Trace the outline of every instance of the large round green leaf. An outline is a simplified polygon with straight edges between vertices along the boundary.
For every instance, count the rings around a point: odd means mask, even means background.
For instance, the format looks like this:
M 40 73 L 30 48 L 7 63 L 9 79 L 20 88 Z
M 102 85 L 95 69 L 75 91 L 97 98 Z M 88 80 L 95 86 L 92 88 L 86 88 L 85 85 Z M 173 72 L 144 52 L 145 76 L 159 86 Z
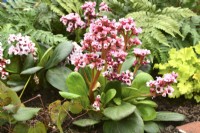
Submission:
M 88 90 L 86 86 L 85 82 L 82 76 L 77 72 L 74 72 L 70 73 L 66 80 L 67 86 L 70 93 L 78 94 L 79 95 L 84 96 L 88 96 Z
M 149 87 L 146 86 L 146 82 L 151 81 L 149 80 L 153 80 L 153 78 L 150 74 L 142 72 L 137 75 L 136 76 L 132 83 L 132 87 L 139 89 L 142 93 L 149 93 Z
M 105 109 L 104 108 L 103 114 L 107 117 L 113 120 L 120 120 L 130 115 L 135 111 L 136 107 L 133 105 L 129 103 L 122 103 L 121 105 L 117 106 L 109 107 Z
M 20 62 L 20 57 L 18 56 L 14 56 L 16 57 L 12 57 L 11 60 L 10 58 L 11 62 L 10 64 L 6 66 L 6 71 L 13 73 L 19 73 L 21 69 L 21 65 L 22 66 Z
M 106 121 L 103 126 L 103 132 L 106 133 L 144 133 L 144 124 L 142 119 L 139 114 L 135 111 L 133 114 L 125 119 L 123 119 L 119 121 Z
M 72 93 L 66 92 L 61 92 L 60 90 L 59 94 L 64 98 L 69 99 L 76 99 L 80 97 L 82 96 Z
M 31 54 L 27 55 L 27 57 L 25 59 L 23 66 L 23 70 L 27 70 L 26 69 L 34 67 L 34 62 L 35 64 L 34 59 L 34 58 L 32 54 Z
M 157 124 L 157 123 L 150 121 L 144 123 L 144 128 L 145 132 L 150 133 L 160 133 L 160 130 L 158 125 Z
M 67 76 L 71 73 L 71 70 L 69 68 L 63 67 L 54 67 L 56 68 L 52 68 L 47 71 L 46 76 L 47 81 L 54 87 L 58 89 L 63 91 L 67 91 L 68 89 L 66 83 Z
M 156 118 L 156 112 L 154 108 L 150 106 L 142 104 L 138 105 L 137 104 L 137 109 L 138 109 L 144 121 L 148 121 L 152 120 Z
M 65 41 L 65 42 L 60 43 L 55 49 L 49 60 L 46 65 L 45 68 L 48 69 L 55 66 L 60 62 L 66 58 L 71 52 L 73 48 L 73 44 L 69 41 Z

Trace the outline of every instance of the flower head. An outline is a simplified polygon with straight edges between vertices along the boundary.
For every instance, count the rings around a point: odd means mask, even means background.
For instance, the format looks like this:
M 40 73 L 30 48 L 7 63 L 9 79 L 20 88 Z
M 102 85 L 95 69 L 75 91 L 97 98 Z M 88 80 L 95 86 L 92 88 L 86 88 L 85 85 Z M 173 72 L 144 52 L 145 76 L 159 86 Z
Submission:
M 16 34 L 11 34 L 8 39 L 8 43 L 10 44 L 14 44 L 9 48 L 8 53 L 8 54 L 13 55 L 11 54 L 18 55 L 25 55 L 32 54 L 35 58 L 36 60 L 36 54 L 37 48 L 35 47 L 35 43 L 34 43 L 31 41 L 29 36 L 23 36 L 20 34 L 14 35 Z
M 95 18 L 96 18 L 95 8 L 96 4 L 96 2 L 92 2 L 88 1 L 89 2 L 85 2 L 81 7 L 84 11 L 84 15 L 86 20 L 91 20 Z
M 66 30 L 69 32 L 71 32 L 78 28 L 82 28 L 86 25 L 85 24 L 81 19 L 79 15 L 80 14 L 75 13 L 71 13 L 65 16 L 62 16 L 60 19 L 61 22 L 66 26 L 67 26 Z
M 110 8 L 108 6 L 105 2 L 101 2 L 99 6 L 100 6 L 99 10 L 102 11 L 110 11 Z

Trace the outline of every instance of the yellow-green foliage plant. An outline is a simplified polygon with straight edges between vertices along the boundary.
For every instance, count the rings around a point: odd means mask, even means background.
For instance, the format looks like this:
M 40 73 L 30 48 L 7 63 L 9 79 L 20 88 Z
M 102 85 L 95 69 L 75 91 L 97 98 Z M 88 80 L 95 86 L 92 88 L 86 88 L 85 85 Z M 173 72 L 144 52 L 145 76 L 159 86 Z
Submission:
M 184 94 L 185 98 L 190 99 L 194 98 L 199 104 L 200 100 L 200 41 L 198 45 L 185 48 L 181 49 L 177 51 L 176 49 L 171 49 L 169 52 L 169 57 L 170 55 L 168 62 L 164 64 L 155 64 L 155 66 L 154 67 L 159 69 L 159 73 L 162 74 L 163 74 L 170 71 L 174 71 L 179 74 L 177 81 L 177 85 L 175 87 L 174 85 L 175 92 L 174 92 L 172 97 L 177 98 Z

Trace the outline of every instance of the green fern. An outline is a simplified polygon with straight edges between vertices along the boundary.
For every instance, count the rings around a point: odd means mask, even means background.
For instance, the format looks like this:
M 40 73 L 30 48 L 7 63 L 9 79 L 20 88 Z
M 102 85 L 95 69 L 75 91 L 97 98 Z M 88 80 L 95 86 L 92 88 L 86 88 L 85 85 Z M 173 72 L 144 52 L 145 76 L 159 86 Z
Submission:
M 82 14 L 81 8 L 82 2 L 79 0 L 41 0 L 44 2 L 49 6 L 51 10 L 57 14 L 59 16 L 61 16 L 67 13 L 75 12 L 79 14 Z
M 171 48 L 175 46 L 174 43 L 170 44 L 169 38 L 173 38 L 174 39 L 179 38 L 184 39 L 184 34 L 183 36 L 180 30 L 181 26 L 180 22 L 184 19 L 188 18 L 192 16 L 193 16 L 197 15 L 190 10 L 186 8 L 166 7 L 162 9 L 156 7 L 158 6 L 152 2 L 148 0 L 131 0 L 128 2 L 125 0 L 105 0 L 111 8 L 114 15 L 109 15 L 111 16 L 115 16 L 118 20 L 118 16 L 122 17 L 126 16 L 127 17 L 131 17 L 135 20 L 138 27 L 142 27 L 143 31 L 140 37 L 143 43 L 143 47 L 153 50 L 153 54 L 157 59 L 159 61 L 166 61 L 167 57 L 167 51 Z M 175 44 L 178 46 L 176 47 L 182 47 L 184 46 L 179 46 L 177 45 L 182 45 L 184 43 Z M 198 35 L 194 33 L 195 38 Z
M 58 43 L 66 40 L 68 39 L 61 34 L 56 35 L 55 36 L 52 32 L 40 30 L 30 30 L 25 33 L 31 36 L 31 37 L 38 41 L 39 41 L 44 44 L 51 45 L 58 44 Z

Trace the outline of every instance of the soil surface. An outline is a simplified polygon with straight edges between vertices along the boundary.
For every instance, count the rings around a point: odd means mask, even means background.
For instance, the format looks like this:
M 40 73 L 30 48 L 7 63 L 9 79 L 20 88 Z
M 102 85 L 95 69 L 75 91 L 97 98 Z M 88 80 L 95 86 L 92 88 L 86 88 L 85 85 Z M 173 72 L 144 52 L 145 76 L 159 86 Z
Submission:
M 160 111 L 170 111 L 180 113 L 185 115 L 186 117 L 186 119 L 184 121 L 180 122 L 168 122 L 164 123 L 166 127 L 165 128 L 163 131 L 163 133 L 179 133 L 177 129 L 176 130 L 176 126 L 182 125 L 188 123 L 196 121 L 200 121 L 200 104 L 196 103 L 194 100 L 190 100 L 186 99 L 183 97 L 181 97 L 177 99 L 158 97 L 154 99 L 158 106 L 157 110 Z

